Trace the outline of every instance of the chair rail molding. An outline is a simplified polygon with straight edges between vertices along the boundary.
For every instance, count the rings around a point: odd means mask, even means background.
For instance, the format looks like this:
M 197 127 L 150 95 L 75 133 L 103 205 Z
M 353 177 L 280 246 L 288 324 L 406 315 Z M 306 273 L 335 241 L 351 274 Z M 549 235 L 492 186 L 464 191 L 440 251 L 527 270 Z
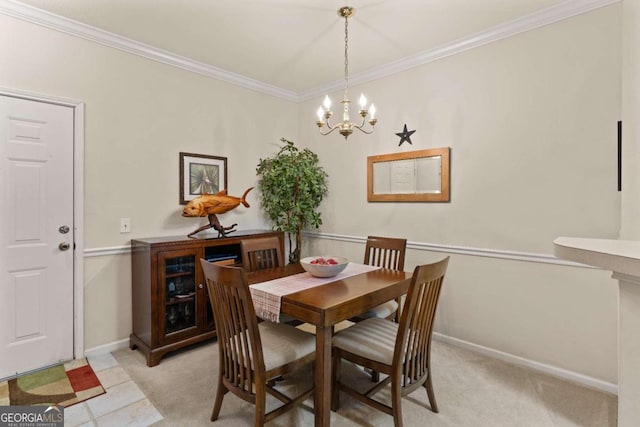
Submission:
M 553 255 L 505 250 L 469 247 L 469 246 L 450 245 L 422 242 L 417 242 L 407 241 L 407 249 L 411 249 L 436 252 L 483 257 L 506 259 L 508 260 L 550 264 L 575 267 L 588 268 L 597 268 L 592 266 L 557 258 Z M 353 236 L 313 232 L 302 232 L 305 237 L 366 244 L 366 237 Z
M 131 248 L 129 244 L 125 246 L 102 247 L 85 249 L 83 254 L 85 258 L 117 255 L 130 254 L 131 252 Z
M 466 246 L 440 244 L 424 242 L 417 242 L 407 241 L 407 249 L 446 253 L 481 257 L 496 258 L 517 261 L 521 261 L 575 267 L 596 269 L 597 267 L 577 262 L 570 261 L 558 258 L 550 254 L 544 254 L 495 249 L 481 248 Z M 85 258 L 118 255 L 124 255 L 132 253 L 129 245 L 121 245 L 123 246 L 99 247 L 85 249 L 83 253 Z M 366 244 L 366 237 L 306 231 L 303 235 L 310 238 L 331 240 L 354 243 Z

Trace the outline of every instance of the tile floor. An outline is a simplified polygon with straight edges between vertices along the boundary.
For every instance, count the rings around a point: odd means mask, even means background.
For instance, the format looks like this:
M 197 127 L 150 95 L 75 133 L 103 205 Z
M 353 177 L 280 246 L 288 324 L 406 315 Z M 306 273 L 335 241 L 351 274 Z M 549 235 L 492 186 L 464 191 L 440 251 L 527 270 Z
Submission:
M 163 417 L 129 376 L 119 365 L 115 358 L 110 353 L 104 355 L 88 358 L 90 364 L 107 392 L 102 395 L 77 404 L 65 409 L 65 427 L 120 427 L 124 426 L 135 427 L 144 427 L 152 425 L 163 418 Z

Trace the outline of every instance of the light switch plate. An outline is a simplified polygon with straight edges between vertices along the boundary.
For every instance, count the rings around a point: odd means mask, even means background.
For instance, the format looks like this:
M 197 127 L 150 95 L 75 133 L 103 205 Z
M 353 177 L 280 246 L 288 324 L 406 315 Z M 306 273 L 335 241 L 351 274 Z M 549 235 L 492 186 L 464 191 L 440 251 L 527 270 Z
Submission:
M 131 227 L 130 218 L 121 218 L 120 221 L 120 233 L 130 233 L 131 229 Z

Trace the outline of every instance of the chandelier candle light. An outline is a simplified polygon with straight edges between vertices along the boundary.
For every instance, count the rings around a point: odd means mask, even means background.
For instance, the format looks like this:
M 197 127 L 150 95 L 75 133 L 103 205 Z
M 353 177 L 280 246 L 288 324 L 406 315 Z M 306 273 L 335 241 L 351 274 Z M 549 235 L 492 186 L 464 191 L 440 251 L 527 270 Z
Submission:
M 322 135 L 327 135 L 338 129 L 339 133 L 345 137 L 345 141 L 353 132 L 354 127 L 366 134 L 371 134 L 377 121 L 375 114 L 375 107 L 372 103 L 368 109 L 365 95 L 361 94 L 359 102 L 360 106 L 359 114 L 362 118 L 362 123 L 359 125 L 350 121 L 349 112 L 350 101 L 348 97 L 348 86 L 349 82 L 348 67 L 348 18 L 355 14 L 355 8 L 346 6 L 340 8 L 337 12 L 339 16 L 345 18 L 345 33 L 344 64 L 344 96 L 341 102 L 343 105 L 343 118 L 341 122 L 334 126 L 329 123 L 332 113 L 330 109 L 331 105 L 331 101 L 327 94 L 324 100 L 323 105 L 319 107 L 317 113 L 318 117 L 316 124 L 319 128 Z M 364 129 L 368 114 L 371 113 L 368 122 L 371 127 L 371 130 Z M 328 129 L 327 133 L 322 131 L 324 124 Z

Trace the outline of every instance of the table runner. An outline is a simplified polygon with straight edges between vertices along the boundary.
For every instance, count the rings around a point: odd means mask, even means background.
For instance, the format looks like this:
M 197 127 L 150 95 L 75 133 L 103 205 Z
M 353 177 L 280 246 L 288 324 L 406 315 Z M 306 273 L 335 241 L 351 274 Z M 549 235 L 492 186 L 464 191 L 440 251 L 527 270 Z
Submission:
M 263 319 L 275 322 L 279 321 L 282 296 L 299 291 L 343 279 L 344 278 L 379 269 L 380 267 L 354 263 L 350 262 L 344 270 L 336 276 L 325 278 L 315 277 L 306 272 L 267 281 L 250 286 L 250 290 L 257 316 Z

